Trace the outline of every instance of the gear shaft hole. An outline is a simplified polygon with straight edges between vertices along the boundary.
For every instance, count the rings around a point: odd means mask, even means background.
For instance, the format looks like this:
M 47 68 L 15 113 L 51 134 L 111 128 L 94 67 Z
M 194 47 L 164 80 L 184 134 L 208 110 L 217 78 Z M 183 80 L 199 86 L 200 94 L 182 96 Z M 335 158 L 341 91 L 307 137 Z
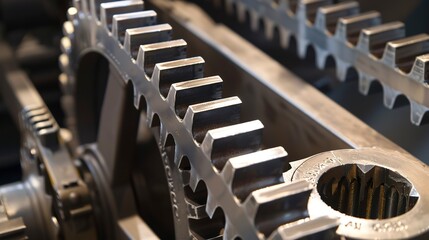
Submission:
M 334 167 L 323 174 L 319 179 L 317 189 L 323 201 L 335 210 L 354 217 L 369 219 L 385 219 L 395 217 L 403 214 L 412 209 L 418 200 L 419 195 L 411 183 L 405 178 L 396 172 L 379 166 L 369 165 L 348 164 L 340 166 Z

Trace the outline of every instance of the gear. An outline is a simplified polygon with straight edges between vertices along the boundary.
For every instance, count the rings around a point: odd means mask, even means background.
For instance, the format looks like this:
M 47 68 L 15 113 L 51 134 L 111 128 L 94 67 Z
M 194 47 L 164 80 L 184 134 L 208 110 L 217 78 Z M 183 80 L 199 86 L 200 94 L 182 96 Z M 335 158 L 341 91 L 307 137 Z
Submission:
M 89 158 L 104 159 L 107 168 L 94 175 L 107 176 L 102 180 L 93 180 L 98 185 L 113 185 L 119 182 L 115 169 L 124 170 L 127 160 L 116 151 L 116 145 L 109 145 L 110 140 L 120 146 L 121 130 L 108 127 L 123 125 L 122 113 L 127 113 L 117 107 L 131 93 L 131 101 L 125 100 L 124 108 L 144 113 L 142 118 L 147 118 L 147 126 L 151 128 L 159 148 L 174 220 L 176 238 L 181 239 L 192 237 L 197 239 L 222 237 L 226 239 L 240 238 L 245 239 L 258 239 L 267 238 L 279 227 L 289 229 L 283 224 L 292 223 L 296 227 L 302 224 L 320 226 L 302 234 L 307 235 L 331 233 L 336 220 L 325 221 L 308 218 L 307 203 L 312 189 L 306 181 L 300 181 L 289 184 L 283 183 L 282 171 L 287 163 L 285 159 L 287 154 L 282 147 L 261 150 L 262 123 L 258 121 L 240 123 L 240 99 L 236 97 L 222 98 L 222 80 L 219 76 L 203 77 L 204 60 L 200 57 L 186 58 L 186 42 L 182 40 L 171 40 L 171 26 L 167 24 L 156 24 L 156 14 L 152 11 L 143 11 L 143 3 L 139 1 L 120 1 L 107 3 L 83 0 L 75 2 L 75 7 L 68 10 L 69 21 L 64 24 L 65 37 L 62 42 L 63 53 L 60 58 L 60 64 L 64 72 L 61 79 L 65 95 L 64 104 L 75 133 L 80 143 L 97 141 L 97 146 L 84 148 L 84 161 L 90 171 L 99 163 Z M 105 85 L 94 82 L 98 78 L 108 79 L 105 92 L 99 93 Z M 90 101 L 98 93 L 104 104 Z M 118 204 L 118 197 L 107 197 L 112 205 Z M 84 76 L 80 74 L 81 69 L 92 70 Z M 104 65 L 110 66 L 104 71 L 95 70 Z M 114 84 L 119 85 L 122 90 L 115 91 Z M 99 197 L 100 201 L 105 201 L 104 197 Z M 116 161 L 120 156 L 123 162 Z
M 1 236 L 7 239 L 22 239 L 26 237 L 33 239 L 94 239 L 96 235 L 93 217 L 93 209 L 87 186 L 82 180 L 66 147 L 65 140 L 57 123 L 30 81 L 25 73 L 15 67 L 15 62 L 11 59 L 9 68 L 2 70 L 5 77 L 1 83 L 2 93 L 11 113 L 21 132 L 21 153 L 20 158 L 23 175 L 22 181 L 9 184 L 0 188 L 1 214 Z
M 296 42 L 298 54 L 301 58 L 305 58 L 311 48 L 315 51 L 317 68 L 322 69 L 326 67 L 329 58 L 334 58 L 338 80 L 345 81 L 349 72 L 353 69 L 357 72 L 359 79 L 359 92 L 368 95 L 373 82 L 378 81 L 382 86 L 384 94 L 384 105 L 390 109 L 394 108 L 398 97 L 404 95 L 409 101 L 411 108 L 411 122 L 416 125 L 421 124 L 429 107 L 429 103 L 423 96 L 429 95 L 427 67 L 429 48 L 429 35 L 421 34 L 405 38 L 405 31 L 404 24 L 400 22 L 382 23 L 380 13 L 374 11 L 359 13 L 359 4 L 355 1 L 342 2 L 334 4 L 329 0 L 314 0 L 308 1 L 286 0 L 225 0 L 224 2 L 227 12 L 236 14 L 239 20 L 245 22 L 247 14 L 253 31 L 263 27 L 267 38 L 272 39 L 277 29 L 282 47 L 288 48 L 290 41 Z M 220 6 L 222 1 L 215 0 L 216 5 Z
M 422 179 L 426 179 L 429 174 L 427 167 L 418 160 L 395 151 L 372 148 L 365 149 L 339 150 L 319 154 L 306 159 L 291 163 L 292 169 L 285 174 L 285 182 L 305 180 L 317 190 L 312 193 L 308 206 L 309 216 L 314 217 L 326 215 L 340 218 L 341 223 L 336 232 L 340 235 L 352 239 L 427 239 L 429 234 L 426 214 L 420 214 L 427 211 L 429 204 L 427 195 L 428 191 L 426 184 Z

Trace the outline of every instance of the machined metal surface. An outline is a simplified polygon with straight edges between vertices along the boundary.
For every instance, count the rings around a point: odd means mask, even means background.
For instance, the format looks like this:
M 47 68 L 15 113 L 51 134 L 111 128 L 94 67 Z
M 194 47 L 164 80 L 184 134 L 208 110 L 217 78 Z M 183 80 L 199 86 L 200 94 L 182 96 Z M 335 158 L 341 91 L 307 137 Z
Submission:
M 343 2 L 334 4 L 330 1 L 287 1 L 227 0 L 225 6 L 228 12 L 233 13 L 235 10 L 239 20 L 244 21 L 248 15 L 252 28 L 257 29 L 263 25 L 267 37 L 272 38 L 275 28 L 279 32 L 281 43 L 284 47 L 288 47 L 291 37 L 295 39 L 299 56 L 305 57 L 310 46 L 314 48 L 316 55 L 316 63 L 319 68 L 324 68 L 329 57 L 334 58 L 338 78 L 344 81 L 350 68 L 356 69 L 359 76 L 359 91 L 367 95 L 373 81 L 379 81 L 383 87 L 384 93 L 384 105 L 392 109 L 398 96 L 404 95 L 408 98 L 411 108 L 411 123 L 418 125 L 422 122 L 429 105 L 426 98 L 428 92 L 426 70 L 428 47 L 428 36 L 424 34 L 406 37 L 403 23 L 399 22 L 382 23 L 380 14 L 374 11 L 359 13 L 359 2 Z
M 300 99 L 293 94 L 300 91 L 291 87 L 295 84 L 294 77 L 288 74 L 289 78 L 285 81 L 280 83 L 269 80 L 278 78 L 278 76 L 286 76 L 285 72 L 278 73 L 274 70 L 276 65 L 258 51 L 250 47 L 244 51 L 246 43 L 236 38 L 228 38 L 228 30 L 217 24 L 207 19 L 202 21 L 204 15 L 194 5 L 183 3 L 165 3 L 161 1 L 153 1 L 155 5 L 166 12 L 169 19 L 177 23 L 176 29 L 181 29 L 181 34 L 187 36 L 186 33 L 193 32 L 188 36 L 197 35 L 201 41 L 206 43 L 205 48 L 201 46 L 196 50 L 198 40 L 194 40 L 192 45 L 195 51 L 200 51 L 203 49 L 216 49 L 206 55 L 214 55 L 213 52 L 217 52 L 219 55 L 216 59 L 219 63 L 219 59 L 229 59 L 241 66 L 250 67 L 255 78 L 247 82 L 266 80 L 265 86 L 271 86 L 273 91 L 280 88 L 285 95 L 293 95 L 292 102 Z M 404 215 L 395 216 L 391 215 L 386 219 L 378 220 L 380 219 L 364 220 L 365 215 L 358 217 L 349 216 L 333 209 L 328 205 L 322 201 L 317 202 L 313 200 L 317 195 L 317 191 L 313 192 L 308 206 L 314 209 L 309 209 L 309 214 L 311 218 L 312 211 L 317 216 L 326 215 L 334 218 L 318 219 L 323 222 L 323 228 L 318 226 L 317 221 L 299 226 L 290 226 L 280 227 L 272 236 L 272 238 L 280 237 L 293 239 L 298 237 L 301 232 L 309 233 L 315 229 L 321 230 L 314 235 L 317 239 L 335 239 L 344 236 L 354 238 L 372 239 L 375 238 L 385 239 L 392 238 L 406 238 L 415 237 L 424 239 L 425 235 L 419 235 L 423 232 L 427 231 L 427 224 L 423 223 L 419 226 L 414 226 L 418 229 L 408 229 L 407 224 L 412 224 L 409 220 L 418 216 L 418 210 L 413 208 Z M 427 166 L 416 159 L 390 150 L 365 149 L 363 150 L 343 150 L 354 154 L 343 155 L 344 162 L 348 161 L 357 163 L 360 162 L 370 165 L 369 162 L 374 165 L 380 164 L 380 158 L 384 160 L 387 165 L 380 165 L 385 167 L 394 171 L 398 170 L 401 176 L 408 176 L 414 171 L 400 171 L 405 165 L 409 166 L 415 170 L 426 172 Z M 318 167 L 325 168 L 326 155 L 336 155 L 336 150 L 331 153 L 320 154 L 321 157 L 313 157 L 314 161 L 309 161 L 306 166 L 311 169 L 305 169 L 304 164 L 300 165 L 304 160 L 291 163 L 293 168 L 285 173 L 285 182 L 292 181 L 292 175 L 297 176 L 298 172 L 310 177 L 314 174 L 316 179 L 319 175 L 322 175 L 324 171 L 318 171 Z M 385 192 L 381 192 L 379 185 L 373 188 L 379 187 L 374 193 L 374 201 L 398 201 L 399 197 L 395 199 L 395 193 L 391 196 L 386 196 L 393 193 L 388 191 L 391 186 L 383 182 L 387 186 Z M 391 206 L 389 211 L 387 205 L 381 206 L 374 204 L 370 211 L 375 212 L 382 208 L 380 218 L 383 218 L 383 214 L 393 214 L 394 208 Z M 405 186 L 400 183 L 405 179 L 410 186 L 412 182 L 416 182 L 423 183 L 417 179 L 410 180 L 406 177 L 401 180 L 397 175 L 391 174 L 394 179 L 400 182 L 398 189 Z M 383 141 L 373 142 L 367 137 L 367 144 L 375 146 L 378 144 L 383 144 Z M 408 191 L 405 195 L 416 195 L 412 187 L 408 187 Z M 343 200 L 342 204 L 349 206 L 354 206 L 351 201 Z M 394 166 L 390 163 L 392 156 L 397 156 L 394 162 L 398 165 Z M 340 217 L 341 226 L 337 229 L 336 221 L 339 221 L 334 217 Z M 368 172 L 371 168 L 373 176 L 382 172 L 378 171 L 374 173 L 374 168 L 368 167 Z M 314 101 L 322 105 L 326 104 L 321 98 Z M 321 205 L 330 210 L 321 213 L 320 208 Z M 263 157 L 256 157 L 254 162 L 263 161 Z M 211 66 L 216 71 L 221 71 L 221 67 Z M 330 105 L 331 108 L 335 108 L 337 118 L 340 112 L 335 107 Z M 312 94 L 312 99 L 316 99 L 317 94 Z M 372 179 L 369 173 L 365 180 Z M 383 193 L 386 199 L 379 200 Z M 246 101 L 252 99 L 244 97 L 244 105 Z M 305 98 L 306 103 L 311 102 L 311 99 Z M 324 121 L 320 114 L 317 119 Z M 306 177 L 298 177 L 296 179 L 302 180 Z M 296 236 L 294 228 L 299 229 Z M 231 159 L 229 163 L 234 164 L 234 159 Z M 298 106 L 302 107 L 306 104 L 297 104 Z M 368 163 L 359 159 L 367 159 Z M 422 185 L 422 191 L 427 191 Z M 418 206 L 424 208 L 424 203 Z M 258 111 L 254 106 L 253 111 Z M 277 137 L 277 142 L 282 141 Z M 360 125 L 351 124 L 355 127 Z M 316 190 L 318 185 L 314 184 Z M 345 127 L 340 127 L 343 131 Z M 329 228 L 329 223 L 333 224 Z M 363 237 L 363 233 L 368 234 Z M 275 94 L 270 93 L 271 97 Z M 327 117 L 328 121 L 332 118 Z M 363 145 L 354 147 L 362 147 Z M 347 191 L 351 191 L 349 187 Z M 245 75 L 243 72 L 241 76 Z
M 336 233 L 353 239 L 405 239 L 413 238 L 426 239 L 429 227 L 425 219 L 429 217 L 427 210 L 429 204 L 427 200 L 428 187 L 424 180 L 428 173 L 428 167 L 417 160 L 405 158 L 400 153 L 375 148 L 355 150 L 340 150 L 323 153 L 297 162 L 291 163 L 293 167 L 285 176 L 285 181 L 305 180 L 315 187 L 309 200 L 308 209 L 310 216 L 322 216 L 326 215 L 340 218 L 341 223 Z
M 63 72 L 59 78 L 63 93 L 62 103 L 66 114 L 68 130 L 62 130 L 25 74 L 11 62 L 2 65 L 0 88 L 5 101 L 21 132 L 21 163 L 23 171 L 23 181 L 0 187 L 0 238 L 61 239 L 354 239 L 424 239 L 429 236 L 428 218 L 429 190 L 424 181 L 429 175 L 427 166 L 370 128 L 245 41 L 221 25 L 214 23 L 194 5 L 179 1 L 150 1 L 157 11 L 145 10 L 143 1 L 75 0 L 67 13 L 68 21 L 64 23 L 59 62 Z M 377 14 L 372 13 L 344 20 L 346 25 L 373 19 Z M 325 14 L 336 13 L 339 8 L 354 9 L 355 3 L 319 10 Z M 186 41 L 172 39 L 175 34 L 185 37 Z M 281 7 L 285 3 L 275 1 L 276 6 Z M 339 148 L 355 148 L 348 150 L 331 150 Z M 194 56 L 201 51 L 205 57 Z M 166 19 L 169 24 L 159 22 Z

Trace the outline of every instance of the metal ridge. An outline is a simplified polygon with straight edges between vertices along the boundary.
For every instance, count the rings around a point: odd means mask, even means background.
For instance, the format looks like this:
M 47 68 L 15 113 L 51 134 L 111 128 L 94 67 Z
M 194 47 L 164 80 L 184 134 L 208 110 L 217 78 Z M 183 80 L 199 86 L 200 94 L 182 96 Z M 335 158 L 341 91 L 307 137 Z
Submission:
M 225 0 L 226 12 L 236 13 L 240 21 L 245 21 L 248 12 L 251 26 L 254 31 L 261 27 L 260 21 L 264 22 L 265 34 L 267 38 L 272 38 L 276 28 L 279 34 L 281 45 L 286 48 L 293 37 L 296 41 L 298 54 L 301 58 L 305 57 L 310 46 L 314 48 L 317 67 L 321 69 L 326 67 L 327 59 L 332 56 L 335 61 L 336 71 L 339 81 L 345 81 L 348 71 L 352 68 L 357 71 L 359 78 L 359 91 L 367 96 L 373 82 L 377 81 L 382 85 L 384 94 L 384 105 L 392 110 L 398 96 L 403 95 L 408 99 L 411 109 L 411 122 L 416 125 L 420 125 L 423 121 L 426 113 L 429 109 L 429 92 L 427 68 L 429 48 L 429 35 L 423 34 L 405 38 L 404 24 L 400 22 L 382 23 L 380 13 L 373 11 L 359 14 L 359 5 L 356 1 L 333 4 L 328 0 L 282 0 L 278 1 L 240 0 Z

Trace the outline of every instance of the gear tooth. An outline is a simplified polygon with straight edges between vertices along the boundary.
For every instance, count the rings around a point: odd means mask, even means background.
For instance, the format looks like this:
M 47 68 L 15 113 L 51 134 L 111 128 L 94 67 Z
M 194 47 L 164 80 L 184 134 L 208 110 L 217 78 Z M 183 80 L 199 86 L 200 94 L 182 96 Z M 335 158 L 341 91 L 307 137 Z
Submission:
M 354 1 L 350 2 L 340 3 L 328 6 L 324 6 L 319 8 L 317 13 L 315 23 L 315 27 L 323 31 L 327 31 L 333 34 L 335 30 L 339 18 L 354 15 L 359 13 L 359 4 Z
M 189 160 L 187 156 L 184 155 L 180 147 L 177 150 L 177 154 L 174 156 L 178 156 L 175 159 L 175 163 L 179 170 L 181 174 L 182 178 L 182 182 L 184 186 L 189 185 L 190 180 L 191 170 L 192 168 Z
M 267 237 L 278 227 L 281 225 L 303 219 L 308 217 L 307 206 L 312 189 L 311 184 L 305 181 L 300 181 L 290 184 L 279 184 L 255 191 L 248 197 L 244 203 L 244 205 L 249 216 L 254 219 L 254 223 L 256 228 Z
M 387 42 L 399 39 L 405 37 L 405 28 L 403 23 L 399 22 L 393 22 L 371 27 L 369 27 L 361 30 L 357 46 L 358 49 L 368 54 L 371 54 L 379 58 L 383 57 L 382 56 L 385 45 Z
M 70 54 L 72 49 L 72 45 L 69 37 L 62 37 L 60 43 L 60 48 L 62 52 L 66 54 Z
M 250 10 L 250 19 L 251 29 L 254 31 L 258 31 L 259 27 L 259 19 L 260 19 L 259 15 L 256 11 L 252 10 Z
M 218 170 L 222 170 L 222 169 L 229 158 L 248 153 L 253 152 L 259 149 L 261 144 L 263 127 L 262 123 L 259 120 L 229 126 L 208 131 L 201 145 L 203 151 L 211 160 L 213 164 Z
M 240 2 L 238 2 L 237 5 L 237 17 L 239 21 L 239 22 L 244 23 L 246 20 L 246 9 L 245 4 L 244 4 Z
M 322 69 L 324 69 L 326 65 L 327 60 L 329 56 L 329 53 L 325 50 L 316 46 L 315 45 L 314 51 L 315 49 L 316 61 L 317 68 Z
M 295 15 L 297 13 L 299 4 L 304 1 L 294 0 L 281 0 L 279 6 L 280 9 L 286 9 L 284 10 L 289 11 Z
M 207 200 L 206 207 L 206 211 L 209 217 L 212 217 L 213 216 L 216 209 L 217 208 L 216 201 L 214 201 L 213 197 L 209 195 Z
M 67 73 L 65 74 L 69 74 L 70 72 L 69 66 L 70 62 L 69 61 L 69 56 L 68 58 L 67 54 L 64 53 L 59 56 L 59 63 L 61 71 Z
M 238 239 L 243 239 L 241 238 L 240 237 L 232 226 L 229 220 L 227 218 L 226 220 L 225 228 L 223 234 L 223 238 L 224 240 L 231 239 L 237 240 Z
M 188 218 L 195 219 L 201 219 L 207 217 L 206 209 L 206 205 L 204 204 L 200 204 L 188 199 L 185 199 L 187 207 L 188 213 Z
M 236 235 L 231 226 L 231 225 L 227 219 L 225 226 L 225 229 L 224 230 L 222 239 L 238 239 L 238 235 L 237 237 Z
M 411 117 L 410 115 L 411 121 L 414 125 L 420 125 L 424 122 L 425 124 L 427 121 L 425 114 L 429 111 L 429 108 L 417 103 L 413 101 L 410 101 L 411 109 L 411 113 L 410 111 Z
M 143 11 L 144 7 L 143 5 L 143 1 L 135 0 L 132 0 L 128 1 L 118 1 L 114 2 L 102 3 L 100 5 L 100 20 L 104 27 L 105 27 L 110 31 L 112 30 L 112 26 L 113 16 L 117 14 L 129 13 L 132 12 Z
M 191 172 L 190 170 L 181 170 L 182 182 L 184 185 L 188 185 L 190 184 L 190 180 Z
M 290 169 L 284 172 L 283 173 L 283 179 L 285 183 L 292 183 L 293 179 L 294 171 L 296 169 L 303 163 L 307 160 L 306 159 L 302 159 L 300 160 L 290 161 L 289 163 Z
M 190 186 L 185 186 L 184 188 L 184 192 L 187 205 L 188 209 L 188 217 L 192 219 L 200 219 L 205 218 L 208 216 L 206 212 L 206 204 L 208 199 L 207 192 L 207 188 L 204 182 L 200 181 L 197 185 L 196 189 L 193 191 Z
M 63 23 L 63 29 L 62 27 L 63 35 L 68 37 L 70 38 L 73 38 L 74 36 L 74 27 L 72 22 L 71 21 L 67 21 Z
M 203 69 L 204 65 L 204 60 L 200 57 L 192 57 L 194 58 L 189 58 L 156 64 L 154 70 L 151 80 L 154 85 L 158 88 L 161 95 L 166 98 L 170 88 L 171 84 L 188 80 L 198 79 L 203 77 L 204 73 Z
M 173 84 L 169 91 L 167 99 L 170 104 L 171 109 L 173 109 L 178 117 L 182 119 L 184 116 L 188 107 L 188 106 L 199 103 L 204 102 L 216 100 L 222 98 L 222 90 L 223 80 L 218 76 L 210 77 L 177 83 Z
M 147 106 L 146 98 L 145 97 L 140 89 L 135 88 L 136 90 L 136 92 L 134 94 L 134 104 L 135 108 L 139 110 L 144 112 L 146 110 Z
M 345 81 L 347 77 L 347 73 L 350 67 L 350 65 L 340 60 L 337 59 L 335 60 L 336 64 L 336 75 L 339 80 L 343 82 Z
M 164 148 L 171 145 L 170 136 L 171 136 L 167 130 L 166 130 L 165 126 L 161 123 L 160 128 L 160 138 L 159 140 L 163 148 Z M 173 142 L 174 144 L 174 139 Z
M 411 78 L 416 81 L 423 84 L 427 84 L 429 81 L 429 54 L 424 54 L 426 55 L 418 56 L 416 59 L 413 65 L 410 75 Z
M 122 44 L 124 44 L 124 41 L 126 29 L 130 29 L 135 28 L 147 26 L 156 24 L 157 20 L 157 16 L 156 12 L 151 10 L 147 11 L 141 11 L 121 14 L 117 14 L 113 16 L 112 29 L 112 35 Z
M 74 7 L 71 7 L 67 9 L 67 17 L 68 21 L 73 22 L 75 20 L 78 13 L 78 9 Z
M 71 7 L 72 6 L 78 10 L 79 11 L 83 11 L 82 5 L 82 1 L 80 0 L 73 0 L 72 3 Z
M 190 174 L 189 183 L 189 187 L 190 185 L 191 189 L 196 189 L 197 185 L 199 181 L 200 180 L 195 171 L 195 169 L 191 169 Z
M 290 31 L 287 29 L 283 27 L 279 27 L 279 32 L 280 44 L 282 48 L 286 49 L 288 48 L 290 43 L 290 39 L 292 35 Z
M 33 125 L 39 123 L 43 122 L 47 122 L 51 123 L 50 115 L 48 113 L 44 113 L 46 114 L 34 116 L 29 119 L 29 123 Z
M 100 20 L 100 7 L 102 3 L 107 3 L 117 1 L 119 0 L 82 0 L 82 4 L 81 5 L 83 9 L 84 12 L 88 11 L 98 20 Z M 81 0 L 76 0 L 79 1 Z
M 223 5 L 222 2 L 223 4 L 224 0 L 213 0 L 212 3 L 216 10 L 221 10 L 221 9 Z
M 308 42 L 308 41 L 303 38 L 299 38 L 296 42 L 297 48 L 297 53 L 300 58 L 305 58 L 307 54 L 308 48 L 310 46 Z M 316 59 L 317 57 L 319 55 L 316 55 Z
M 139 28 L 127 29 L 125 33 L 124 44 L 124 48 L 132 57 L 132 58 L 136 59 L 138 54 L 140 45 L 150 44 L 154 43 L 167 41 L 171 40 L 171 36 L 172 30 L 171 26 L 168 24 L 161 24 L 157 25 L 149 26 Z
M 245 200 L 250 193 L 258 189 L 281 183 L 284 181 L 282 175 L 285 168 L 287 152 L 281 147 L 277 147 L 269 149 L 236 157 L 229 159 L 222 172 L 222 176 L 224 180 L 230 187 L 234 195 L 241 201 Z
M 383 100 L 384 104 L 387 108 L 392 109 L 395 107 L 395 103 L 397 98 L 400 94 L 398 91 L 388 86 L 384 85 L 383 86 Z
M 381 24 L 381 18 L 380 13 L 375 11 L 371 11 L 357 15 L 345 17 L 339 19 L 335 33 L 336 37 L 340 39 L 345 42 L 348 42 L 354 45 L 357 45 L 359 35 L 361 30 L 362 29 L 375 26 Z
M 224 1 L 225 3 L 225 9 L 227 13 L 227 14 L 232 15 L 234 14 L 234 9 L 233 5 L 234 1 L 232 0 L 226 0 Z
M 280 226 L 277 230 L 270 235 L 269 240 L 277 240 L 300 239 L 339 239 L 341 238 L 335 233 L 341 221 L 337 218 L 326 217 L 322 217 L 301 223 Z
M 195 140 L 199 143 L 201 143 L 205 136 L 207 132 L 212 129 L 223 127 L 229 125 L 238 123 L 240 119 L 240 112 L 241 100 L 237 97 L 229 97 L 231 98 L 226 98 L 197 104 L 189 106 L 184 118 L 183 123 L 187 129 L 192 135 Z
M 272 7 L 277 10 L 286 11 L 290 10 L 289 9 L 289 6 L 292 6 L 298 2 L 297 0 L 276 0 L 275 2 L 274 0 Z
M 309 21 L 309 22 L 314 23 L 319 8 L 327 5 L 331 3 L 331 1 L 329 0 L 315 0 L 311 1 L 299 1 L 297 11 L 297 15 L 303 16 L 303 17 Z
M 188 185 L 190 184 L 190 180 L 191 172 L 192 171 L 184 170 L 182 171 L 181 172 L 182 182 L 184 185 Z
M 118 0 L 72 0 L 77 3 L 74 5 L 76 8 L 81 10 L 84 14 L 93 16 L 92 13 L 93 13 L 93 9 L 95 10 L 94 6 L 96 7 L 98 16 L 97 15 L 97 20 L 99 20 L 100 6 L 100 4 L 103 2 L 116 1 Z M 97 4 L 94 4 L 95 3 Z M 94 12 L 95 14 L 95 11 Z
M 374 80 L 374 78 L 367 75 L 361 72 L 360 74 L 359 72 L 359 92 L 364 95 L 368 95 L 371 87 L 371 85 Z
M 164 62 L 177 60 L 185 58 L 187 54 L 187 44 L 184 40 L 180 39 L 179 40 L 175 40 L 157 43 L 148 44 L 140 46 L 137 56 L 137 64 L 140 68 L 144 69 L 144 72 L 149 76 L 151 76 L 153 72 L 155 64 Z
M 212 218 L 208 217 L 197 220 L 189 219 L 190 225 L 191 234 L 193 235 L 193 239 L 222 239 L 222 237 L 225 225 L 225 216 L 221 208 L 217 208 L 214 213 Z M 192 224 L 194 222 L 197 224 Z
M 268 19 L 263 19 L 264 23 L 265 29 L 264 27 L 265 33 L 264 31 L 265 35 L 265 36 L 268 40 L 272 40 L 274 36 L 274 25 L 273 21 L 272 21 Z
M 429 35 L 425 34 L 421 34 L 389 42 L 388 42 L 383 55 L 383 62 L 393 68 L 398 68 L 405 73 L 409 73 L 415 60 L 415 56 L 421 55 L 429 52 Z
M 183 150 L 179 147 L 179 143 L 178 146 L 177 150 L 176 148 L 175 160 L 174 158 L 174 163 L 179 169 L 180 170 L 190 170 L 190 163 L 186 156 L 183 152 Z M 185 161 L 186 158 L 187 164 L 183 164 L 182 163 L 182 162 L 184 163 Z M 185 166 L 186 165 L 186 167 L 182 167 L 182 165 Z M 183 185 L 188 185 L 186 184 L 185 184 Z
M 148 104 L 147 114 L 147 118 L 148 126 L 151 128 L 155 127 L 159 127 L 160 125 L 160 120 L 158 115 L 151 110 L 149 105 Z
M 70 85 L 69 79 L 67 75 L 68 74 L 62 73 L 61 73 L 58 78 L 59 80 L 60 85 L 61 89 L 61 90 L 63 93 L 67 93 L 71 92 L 70 89 L 71 86 Z

